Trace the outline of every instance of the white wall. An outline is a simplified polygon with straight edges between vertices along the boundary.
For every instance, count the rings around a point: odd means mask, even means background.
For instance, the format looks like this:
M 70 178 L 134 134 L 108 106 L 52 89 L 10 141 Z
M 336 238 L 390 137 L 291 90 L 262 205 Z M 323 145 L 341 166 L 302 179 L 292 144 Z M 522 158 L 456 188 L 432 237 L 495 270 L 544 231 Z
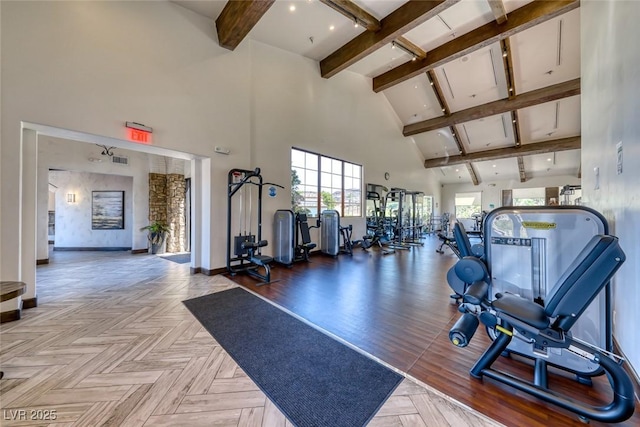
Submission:
M 169 2 L 0 2 L 3 47 L 1 69 L 2 98 L 1 223 L 0 261 L 4 280 L 20 278 L 20 255 L 15 249 L 21 241 L 21 195 L 16 180 L 20 175 L 22 121 L 112 138 L 126 139 L 124 121 L 136 121 L 153 127 L 153 145 L 201 156 L 195 168 L 203 199 L 197 211 L 206 216 L 199 229 L 203 250 L 196 266 L 211 269 L 225 266 L 227 172 L 232 168 L 262 167 L 266 180 L 284 184 L 288 188 L 265 202 L 264 218 L 270 224 L 274 210 L 289 206 L 289 150 L 293 145 L 362 164 L 365 172 L 363 183 L 371 182 L 427 192 L 439 203 L 440 193 L 433 172 L 424 168 L 411 139 L 401 137 L 402 126 L 384 96 L 372 92 L 370 79 L 345 71 L 330 79 L 321 79 L 317 63 L 246 39 L 233 53 L 217 45 L 214 22 Z M 230 155 L 214 154 L 214 146 L 230 147 Z M 356 237 L 364 231 L 364 221 L 359 219 L 355 233 Z M 391 181 L 384 181 L 384 171 L 391 173 Z M 271 227 L 265 224 L 266 238 L 270 237 Z
M 442 196 L 442 212 L 449 212 L 453 216 L 455 213 L 455 194 L 462 192 L 482 192 L 482 210 L 490 211 L 492 209 L 491 204 L 495 208 L 502 206 L 502 190 L 518 188 L 559 187 L 566 185 L 576 185 L 580 184 L 580 179 L 575 176 L 559 176 L 557 177 L 542 177 L 532 178 L 523 183 L 518 180 L 483 182 L 476 186 L 471 183 L 457 184 L 447 184 L 443 185 Z
M 169 2 L 2 2 L 1 28 L 3 41 L 2 62 L 2 208 L 2 237 L 0 256 L 4 280 L 20 278 L 20 257 L 16 248 L 20 241 L 20 213 L 21 199 L 16 181 L 20 168 L 20 122 L 29 121 L 113 138 L 126 139 L 124 121 L 142 122 L 154 128 L 153 144 L 206 157 L 212 155 L 214 145 L 233 145 L 235 153 L 213 164 L 223 170 L 247 157 L 249 138 L 249 86 L 246 49 L 241 46 L 233 52 L 217 46 L 213 22 Z M 223 265 L 224 254 L 219 245 L 210 245 L 216 251 L 203 254 L 203 268 L 214 268 Z M 225 214 L 214 212 L 219 216 L 210 220 L 217 224 L 225 224 Z M 215 237 L 224 241 L 224 234 L 216 233 Z
M 128 150 L 116 149 L 112 150 L 115 154 L 128 157 L 129 161 L 128 166 L 111 163 L 109 156 L 101 156 L 102 148 L 95 145 L 45 136 L 38 136 L 38 206 L 37 259 L 44 259 L 48 258 L 47 232 L 48 198 L 49 169 L 57 169 L 80 172 L 89 172 L 98 174 L 127 176 L 132 178 L 132 191 L 126 195 L 136 202 L 132 205 L 132 216 L 126 224 L 129 234 L 128 245 L 114 245 L 136 249 L 146 249 L 147 242 L 146 232 L 141 232 L 140 228 L 148 225 L 148 206 L 149 194 L 148 183 L 149 165 L 158 160 L 164 162 L 163 157 Z M 105 242 L 96 245 L 84 244 L 80 245 L 70 244 L 64 244 L 69 247 L 104 247 L 115 246 Z M 56 203 L 65 202 L 67 193 L 60 193 L 58 188 Z M 56 238 L 56 246 L 61 246 L 60 242 Z M 93 188 L 98 191 L 103 188 Z
M 51 183 L 57 186 L 55 211 L 56 231 L 54 248 L 132 248 L 133 208 L 133 181 L 131 177 L 82 172 L 64 171 L 49 171 L 49 178 Z M 124 191 L 124 229 L 114 230 L 92 230 L 92 191 Z M 66 195 L 70 193 L 75 194 L 75 203 L 68 203 Z
M 269 224 L 263 228 L 263 235 L 270 239 L 271 231 L 271 219 L 276 209 L 290 209 L 290 148 L 295 147 L 363 165 L 363 185 L 370 182 L 433 194 L 439 202 L 439 188 L 432 171 L 426 170 L 411 139 L 403 137 L 397 117 L 383 94 L 373 93 L 371 79 L 349 71 L 342 72 L 328 80 L 320 77 L 317 62 L 283 50 L 252 41 L 251 57 L 252 82 L 251 105 L 253 119 L 251 165 L 261 167 L 264 179 L 285 186 L 275 199 L 265 198 L 265 219 Z M 363 218 L 342 218 L 341 225 L 354 224 L 353 238 L 358 239 L 365 234 L 365 222 Z M 391 181 L 384 181 L 384 172 L 390 172 Z M 311 238 L 317 242 L 317 229 Z
M 640 110 L 640 50 L 637 45 L 640 35 L 640 8 L 635 1 L 605 1 L 582 0 L 581 5 L 581 57 L 582 137 L 583 203 L 603 213 L 612 226 L 613 233 L 619 236 L 621 246 L 626 253 L 627 260 L 614 278 L 614 336 L 636 372 L 640 374 L 640 335 L 637 330 L 640 320 L 640 198 L 640 169 L 636 163 L 640 157 L 640 122 L 637 115 Z M 616 169 L 617 163 L 616 146 L 619 141 L 623 141 L 623 173 L 618 175 Z M 593 169 L 599 167 L 599 184 Z

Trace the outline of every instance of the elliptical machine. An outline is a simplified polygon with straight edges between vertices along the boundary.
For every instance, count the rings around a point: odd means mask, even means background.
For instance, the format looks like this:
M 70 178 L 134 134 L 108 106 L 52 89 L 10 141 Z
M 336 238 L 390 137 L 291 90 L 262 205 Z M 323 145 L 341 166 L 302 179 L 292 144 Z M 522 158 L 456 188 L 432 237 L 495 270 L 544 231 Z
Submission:
M 310 251 L 314 249 L 317 245 L 311 242 L 310 229 L 319 227 L 319 220 L 317 226 L 309 226 L 306 213 L 299 212 L 295 213 L 290 210 L 277 210 L 274 216 L 274 234 L 276 242 L 275 247 L 274 260 L 279 263 L 290 266 L 295 262 L 302 261 L 309 261 Z

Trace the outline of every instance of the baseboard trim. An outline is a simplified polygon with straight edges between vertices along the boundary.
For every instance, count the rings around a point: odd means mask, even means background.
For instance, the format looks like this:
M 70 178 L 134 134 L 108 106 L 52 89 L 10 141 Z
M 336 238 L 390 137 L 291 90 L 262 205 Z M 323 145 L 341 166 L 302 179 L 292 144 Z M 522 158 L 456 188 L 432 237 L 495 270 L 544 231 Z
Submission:
M 34 308 L 38 306 L 37 301 L 37 296 L 33 298 L 24 299 L 23 297 L 22 302 L 22 309 L 27 309 Z
M 200 267 L 191 267 L 190 270 L 190 274 L 193 275 L 200 273 L 209 276 L 214 276 L 216 275 L 225 273 L 227 271 L 226 268 L 207 269 Z
M 47 259 L 40 259 L 36 260 L 36 265 L 40 265 L 49 264 L 49 258 L 45 258 Z
M 636 402 L 640 403 L 640 377 L 631 365 L 627 362 L 622 365 L 625 370 L 631 378 L 635 391 Z M 625 360 L 629 360 L 625 356 L 618 343 L 615 337 L 613 337 L 613 341 L 614 353 L 621 355 Z
M 0 313 L 0 324 L 2 324 L 13 321 L 20 320 L 21 316 L 21 309 L 16 309 L 18 310 L 12 310 Z
M 129 247 L 54 247 L 53 250 L 56 251 L 129 251 L 133 248 Z
M 137 254 L 148 253 L 148 249 L 144 248 L 146 249 L 133 249 L 131 250 L 131 254 Z

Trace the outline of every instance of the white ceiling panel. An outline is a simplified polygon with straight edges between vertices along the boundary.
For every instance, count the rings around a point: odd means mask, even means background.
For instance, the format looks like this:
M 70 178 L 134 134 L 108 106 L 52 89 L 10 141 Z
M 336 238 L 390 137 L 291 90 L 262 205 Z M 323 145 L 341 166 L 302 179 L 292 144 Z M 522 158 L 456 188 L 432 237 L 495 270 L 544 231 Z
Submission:
M 190 0 L 172 0 L 171 3 L 174 3 L 213 20 L 217 19 L 217 18 L 225 6 L 226 2 L 222 1 L 212 1 Z
M 481 181 L 491 181 L 515 179 L 519 180 L 519 170 L 516 158 L 508 158 L 506 159 L 499 159 L 490 161 L 476 162 L 475 161 L 474 166 Z
M 457 125 L 458 135 L 468 153 L 494 149 L 498 148 L 514 146 L 515 142 L 513 132 L 513 127 L 510 112 L 476 120 Z
M 367 76 L 372 78 L 403 64 L 411 60 L 413 57 L 406 52 L 399 48 L 393 48 L 391 43 L 379 49 L 349 67 L 348 70 Z
M 580 77 L 580 12 L 579 8 L 510 37 L 510 41 L 516 88 L 517 93 L 523 93 Z
M 525 170 L 528 176 L 537 177 L 559 175 L 576 175 L 580 166 L 581 158 L 580 150 L 570 150 L 553 153 L 542 154 L 524 157 Z
M 464 183 L 471 183 L 472 181 L 466 165 L 462 164 L 460 165 L 456 165 L 437 168 L 436 175 L 439 179 L 441 183 L 445 184 Z
M 362 26 L 354 27 L 354 23 L 338 12 L 317 1 L 276 1 L 263 16 L 249 34 L 249 38 L 316 60 L 321 60 L 365 30 Z M 295 10 L 291 11 L 290 6 L 295 6 Z
M 542 104 L 517 111 L 520 124 L 520 133 L 523 144 L 542 141 L 576 136 L 580 135 L 580 95 Z
M 441 116 L 443 113 L 433 90 L 427 78 L 426 74 L 422 74 L 386 90 L 383 92 L 403 124 L 405 125 Z
M 408 0 L 351 0 L 360 7 L 365 10 L 373 16 L 380 20 L 382 19 L 404 4 Z
M 416 145 L 422 153 L 425 159 L 440 158 L 450 156 L 459 155 L 460 152 L 449 129 L 439 129 L 441 130 L 432 131 L 412 136 L 413 139 Z
M 494 101 L 508 96 L 507 94 L 505 73 L 499 44 L 492 45 L 450 62 L 441 67 L 436 68 L 435 72 L 450 110 L 453 112 Z
M 505 7 L 506 12 L 509 13 L 527 4 L 532 2 L 534 0 L 503 0 L 503 3 Z
M 495 20 L 487 1 L 467 0 L 463 0 L 444 11 L 434 18 L 420 25 L 407 33 L 406 37 L 423 48 L 424 50 L 428 51 L 493 20 Z

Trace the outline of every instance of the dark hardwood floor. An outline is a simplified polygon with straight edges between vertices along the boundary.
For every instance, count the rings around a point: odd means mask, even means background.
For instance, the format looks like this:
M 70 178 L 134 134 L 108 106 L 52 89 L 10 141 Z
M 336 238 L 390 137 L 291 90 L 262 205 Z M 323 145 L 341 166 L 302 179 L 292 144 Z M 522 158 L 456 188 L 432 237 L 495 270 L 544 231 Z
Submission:
M 424 239 L 425 245 L 383 256 L 379 251 L 356 249 L 353 256 L 344 255 L 334 258 L 322 255 L 313 255 L 311 263 L 299 262 L 291 268 L 275 265 L 272 271 L 272 284 L 259 286 L 255 279 L 245 275 L 235 275 L 233 280 L 405 373 L 504 424 L 511 426 L 538 426 L 583 425 L 574 414 L 488 379 L 482 381 L 471 378 L 468 371 L 491 341 L 480 327 L 467 348 L 457 348 L 449 342 L 448 332 L 460 315 L 449 297 L 451 291 L 446 282 L 446 271 L 458 260 L 448 249 L 443 256 L 434 252 L 439 240 L 434 235 Z M 587 387 L 561 375 L 554 375 L 550 380 L 550 388 L 590 402 L 608 402 L 608 384 L 605 378 L 598 378 L 593 387 Z M 502 357 L 495 366 L 525 378 L 532 378 L 532 370 L 528 365 Z M 619 426 L 640 426 L 640 404 L 636 404 L 635 416 Z M 592 421 L 591 426 L 606 425 Z

